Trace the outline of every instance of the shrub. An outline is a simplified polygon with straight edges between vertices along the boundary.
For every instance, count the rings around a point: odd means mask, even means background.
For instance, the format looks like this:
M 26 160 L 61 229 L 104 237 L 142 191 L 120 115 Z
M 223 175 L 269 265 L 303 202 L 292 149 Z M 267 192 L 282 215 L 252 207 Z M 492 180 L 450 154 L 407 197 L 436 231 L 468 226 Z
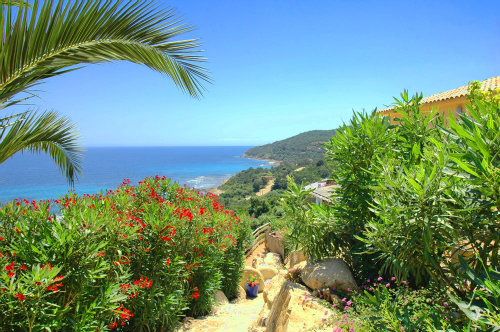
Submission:
M 78 196 L 70 193 L 56 202 L 62 214 L 57 217 L 49 212 L 50 204 L 46 202 L 11 202 L 0 209 L 0 264 L 2 271 L 0 277 L 0 310 L 10 313 L 0 318 L 0 330 L 53 330 L 103 331 L 116 328 L 126 331 L 169 331 L 187 311 L 195 315 L 208 313 L 213 303 L 213 294 L 216 289 L 234 290 L 237 286 L 243 262 L 242 243 L 246 234 L 239 219 L 221 205 L 213 194 L 201 195 L 193 190 L 173 184 L 168 179 L 146 178 L 135 187 L 126 181 L 116 190 L 103 194 Z

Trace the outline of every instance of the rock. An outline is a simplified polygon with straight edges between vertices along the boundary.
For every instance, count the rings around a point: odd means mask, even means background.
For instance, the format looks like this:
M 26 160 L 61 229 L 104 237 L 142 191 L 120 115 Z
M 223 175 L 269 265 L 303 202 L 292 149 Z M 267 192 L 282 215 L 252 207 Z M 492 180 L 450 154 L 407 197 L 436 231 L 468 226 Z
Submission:
M 318 289 L 314 290 L 312 294 L 317 297 L 324 300 L 336 305 L 340 305 L 342 303 L 341 302 L 340 298 L 336 295 L 334 293 L 331 288 L 325 288 L 321 289 Z
M 257 270 L 263 275 L 265 281 L 266 280 L 273 278 L 276 275 L 278 274 L 278 270 L 272 266 L 263 264 L 264 265 L 260 265 Z
M 238 286 L 238 291 L 235 299 L 231 301 L 234 303 L 238 303 L 241 302 L 241 301 L 246 299 L 246 291 L 242 286 Z
M 227 298 L 224 293 L 220 290 L 217 290 L 214 295 L 216 302 L 219 305 L 230 303 L 229 302 Z
M 301 251 L 300 251 L 295 250 L 290 252 L 285 261 L 286 265 L 287 269 L 288 268 L 292 267 L 301 262 L 306 260 L 307 259 L 304 253 Z
M 256 268 L 261 265 L 264 264 L 264 254 L 262 253 L 258 255 L 252 260 L 252 267 Z
M 328 258 L 311 264 L 310 262 L 302 269 L 301 278 L 305 285 L 306 285 L 312 289 L 318 289 L 335 287 L 341 290 L 347 290 L 347 288 L 354 289 L 358 288 L 356 283 L 346 263 L 342 259 L 336 258 Z
M 281 269 L 282 265 L 281 262 L 281 258 L 279 254 L 270 252 L 268 253 L 267 253 L 264 259 L 264 264 L 270 265 L 278 269 Z
M 266 322 L 267 318 L 271 309 L 264 305 L 256 319 L 253 321 L 248 330 L 250 331 L 254 331 L 265 330 Z
M 285 278 L 287 274 L 287 270 L 280 270 L 278 274 L 271 279 L 266 286 L 266 288 L 263 294 L 263 298 L 266 303 L 268 308 L 270 309 L 274 300 L 276 296 L 279 292 L 281 288 L 282 284 L 287 280 Z
M 265 236 L 265 241 L 267 250 L 270 252 L 279 254 L 281 258 L 284 258 L 284 247 L 282 243 L 282 236 L 275 232 L 271 233 L 266 233 Z
M 259 288 L 258 292 L 260 293 L 264 291 L 265 285 L 264 278 L 260 272 L 256 269 L 252 267 L 248 266 L 245 266 L 240 283 L 240 285 L 244 290 L 245 288 L 245 284 L 249 279 L 251 275 L 255 275 L 258 279 L 256 280 L 259 284 Z
M 272 305 L 268 316 L 265 320 L 266 332 L 296 332 L 304 330 L 310 330 L 323 324 L 325 320 L 329 319 L 333 313 L 315 300 L 305 287 L 299 284 L 287 281 L 282 286 Z

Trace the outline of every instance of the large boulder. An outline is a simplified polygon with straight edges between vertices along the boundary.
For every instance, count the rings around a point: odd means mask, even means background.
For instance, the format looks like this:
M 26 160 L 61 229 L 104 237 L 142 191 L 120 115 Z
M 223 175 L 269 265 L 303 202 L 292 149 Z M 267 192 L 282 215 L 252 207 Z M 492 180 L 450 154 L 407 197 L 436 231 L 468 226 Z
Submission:
M 229 303 L 228 299 L 227 298 L 224 293 L 220 290 L 217 290 L 214 295 L 215 300 L 218 305 L 221 305 Z
M 238 286 L 238 290 L 237 293 L 236 298 L 231 301 L 234 303 L 238 303 L 246 299 L 246 291 L 242 286 Z
M 264 265 L 260 265 L 257 270 L 263 275 L 265 281 L 266 280 L 273 278 L 276 275 L 278 274 L 278 269 L 270 265 L 262 264 Z
M 263 298 L 269 309 L 270 309 L 274 300 L 276 296 L 279 292 L 281 288 L 281 287 L 286 280 L 285 278 L 287 274 L 287 270 L 280 270 L 278 274 L 271 279 L 267 284 L 263 294 Z
M 301 278 L 305 285 L 306 285 L 312 289 L 318 289 L 335 287 L 341 290 L 356 289 L 357 285 L 346 263 L 341 258 L 328 258 L 326 259 L 312 263 L 310 262 L 302 269 Z
M 278 269 L 281 269 L 282 265 L 281 257 L 279 254 L 270 252 L 266 254 L 266 255 L 264 258 L 264 264 L 270 265 Z
M 263 276 L 258 270 L 254 268 L 249 266 L 245 266 L 240 283 L 240 285 L 244 290 L 245 288 L 245 283 L 249 280 L 252 275 L 255 275 L 257 279 L 256 281 L 259 283 L 259 287 L 258 292 L 260 293 L 264 291 L 265 285 L 265 281 Z
M 307 289 L 303 286 L 299 284 L 291 282 L 285 282 L 282 286 L 272 305 L 267 318 L 260 320 L 265 322 L 266 332 L 295 332 L 317 328 L 321 325 L 333 315 L 333 313 L 315 300 Z
M 294 250 L 289 253 L 285 261 L 286 267 L 289 268 L 290 268 L 303 261 L 306 261 L 307 257 L 305 255 L 302 251 Z

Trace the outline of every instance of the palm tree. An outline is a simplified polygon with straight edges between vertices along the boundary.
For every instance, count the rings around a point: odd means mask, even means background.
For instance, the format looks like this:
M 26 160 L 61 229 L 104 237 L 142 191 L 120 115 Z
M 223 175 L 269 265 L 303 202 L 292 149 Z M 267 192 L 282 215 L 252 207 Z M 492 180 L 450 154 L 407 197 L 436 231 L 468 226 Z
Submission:
M 81 68 L 81 64 L 123 60 L 145 65 L 152 69 L 170 77 L 181 90 L 196 98 L 201 96 L 203 89 L 202 82 L 210 80 L 205 69 L 196 64 L 205 60 L 198 53 L 199 44 L 196 39 L 172 40 L 178 36 L 192 30 L 176 17 L 171 9 L 160 9 L 151 1 L 115 1 L 89 0 L 61 1 L 47 0 L 43 2 L 36 0 L 30 6 L 26 1 L 14 0 L 0 0 L 0 86 L 0 109 L 8 108 L 34 96 L 32 88 L 48 78 Z M 0 117 L 0 164 L 19 151 L 43 152 L 48 153 L 71 185 L 80 172 L 81 149 L 78 143 L 79 139 L 74 127 L 67 119 L 53 112 L 38 113 L 28 111 Z

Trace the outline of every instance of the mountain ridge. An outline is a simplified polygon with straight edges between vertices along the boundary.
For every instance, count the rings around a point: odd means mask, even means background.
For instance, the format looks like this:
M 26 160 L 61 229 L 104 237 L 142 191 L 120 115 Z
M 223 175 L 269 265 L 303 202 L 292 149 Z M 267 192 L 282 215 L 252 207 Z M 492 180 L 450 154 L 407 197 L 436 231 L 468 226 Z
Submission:
M 323 143 L 328 141 L 331 137 L 335 135 L 336 129 L 330 130 L 313 130 L 301 133 L 288 138 L 252 148 L 246 151 L 243 156 L 257 159 L 278 161 L 285 162 L 299 163 L 305 161 L 324 159 L 324 153 L 325 151 L 322 145 Z

